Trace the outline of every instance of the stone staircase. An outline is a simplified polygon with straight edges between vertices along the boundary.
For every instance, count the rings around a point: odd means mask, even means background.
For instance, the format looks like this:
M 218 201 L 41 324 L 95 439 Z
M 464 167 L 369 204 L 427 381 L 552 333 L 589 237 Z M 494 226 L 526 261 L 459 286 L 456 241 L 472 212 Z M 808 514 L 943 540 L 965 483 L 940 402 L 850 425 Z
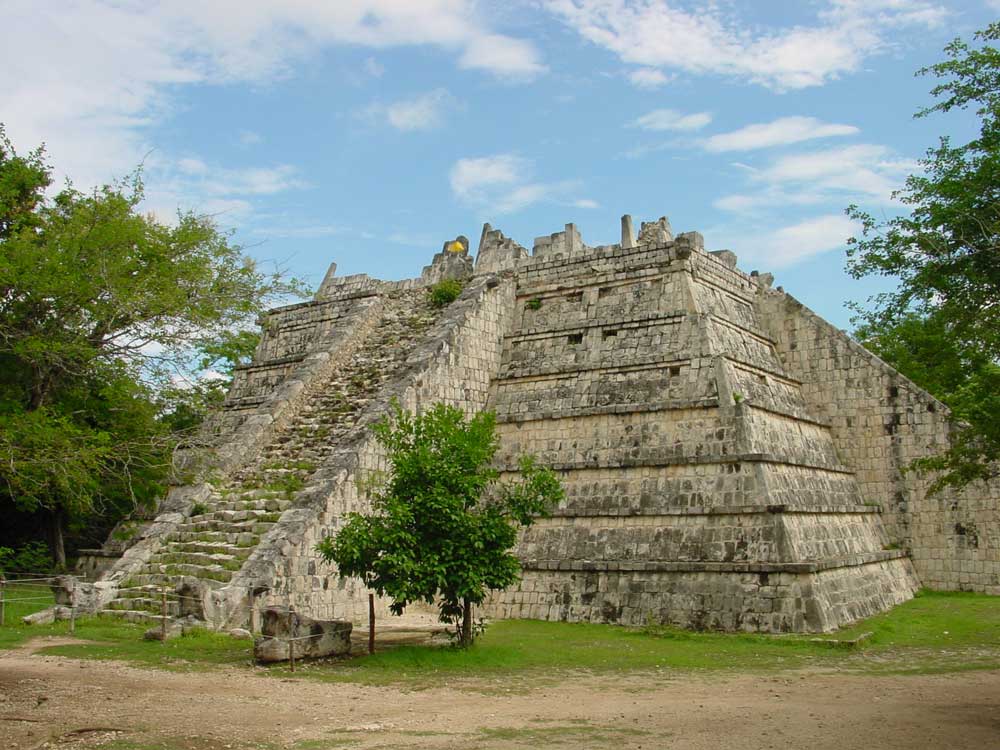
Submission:
M 379 320 L 372 334 L 322 383 L 313 383 L 303 405 L 261 450 L 255 461 L 217 484 L 208 499 L 194 507 L 191 515 L 167 538 L 159 551 L 136 573 L 126 580 L 102 612 L 135 621 L 155 621 L 161 618 L 163 592 L 166 591 L 168 618 L 182 614 L 181 599 L 174 589 L 185 579 L 195 578 L 211 587 L 224 585 L 236 574 L 263 536 L 294 501 L 294 496 L 337 447 L 339 439 L 355 425 L 366 407 L 387 381 L 397 374 L 415 345 L 441 313 L 429 303 L 426 290 L 418 289 L 385 294 Z

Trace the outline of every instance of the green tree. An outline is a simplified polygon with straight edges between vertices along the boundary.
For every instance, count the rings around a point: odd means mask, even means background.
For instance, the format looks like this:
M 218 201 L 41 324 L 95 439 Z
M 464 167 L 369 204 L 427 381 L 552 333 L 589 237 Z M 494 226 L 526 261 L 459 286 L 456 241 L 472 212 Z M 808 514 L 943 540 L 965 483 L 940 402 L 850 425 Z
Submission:
M 198 367 L 202 373 L 163 386 L 158 390 L 157 397 L 162 421 L 174 435 L 183 440 L 190 441 L 209 414 L 220 408 L 231 385 L 235 368 L 250 362 L 261 337 L 259 331 L 245 329 L 220 333 L 219 340 L 202 342 L 198 349 Z
M 41 149 L 20 157 L 0 127 L 0 505 L 47 518 L 54 557 L 64 565 L 63 534 L 67 521 L 155 495 L 166 478 L 170 446 L 169 427 L 157 415 L 157 389 L 177 372 L 185 370 L 193 356 L 253 321 L 273 298 L 301 291 L 298 282 L 263 272 L 206 217 L 184 212 L 170 225 L 140 211 L 144 191 L 138 173 L 126 181 L 83 193 L 69 186 L 48 198 L 51 174 Z
M 392 599 L 391 610 L 399 615 L 411 601 L 437 602 L 441 621 L 454 623 L 464 646 L 473 640 L 472 606 L 483 602 L 488 592 L 505 589 L 519 579 L 520 566 L 512 552 L 518 528 L 528 526 L 563 497 L 563 491 L 553 471 L 538 466 L 531 457 L 521 457 L 519 481 L 502 483 L 491 463 L 498 448 L 493 413 L 483 411 L 466 421 L 459 409 L 438 403 L 416 417 L 396 406 L 392 414 L 375 427 L 376 438 L 385 449 L 392 470 L 384 484 L 374 488 L 371 514 L 352 513 L 338 534 L 323 541 L 316 548 L 326 560 L 336 564 L 341 575 L 361 578 L 369 588 Z
M 871 308 L 861 311 L 861 339 L 878 343 L 874 348 L 902 372 L 925 386 L 949 405 L 960 422 L 952 446 L 946 453 L 915 462 L 916 470 L 936 472 L 933 489 L 963 486 L 974 480 L 997 477 L 1000 454 L 1000 401 L 994 396 L 1000 355 L 1000 51 L 989 43 L 1000 39 L 1000 23 L 994 23 L 974 36 L 982 45 L 976 48 L 957 38 L 945 48 L 948 60 L 918 71 L 918 75 L 932 74 L 942 81 L 930 91 L 939 101 L 917 113 L 917 117 L 972 108 L 979 119 L 979 137 L 957 147 L 946 137 L 921 160 L 922 173 L 910 176 L 895 197 L 911 209 L 909 214 L 881 222 L 852 205 L 847 213 L 862 223 L 862 236 L 849 242 L 848 271 L 856 278 L 875 274 L 895 278 L 900 282 L 895 290 L 873 297 Z M 949 357 L 934 355 L 935 345 Z

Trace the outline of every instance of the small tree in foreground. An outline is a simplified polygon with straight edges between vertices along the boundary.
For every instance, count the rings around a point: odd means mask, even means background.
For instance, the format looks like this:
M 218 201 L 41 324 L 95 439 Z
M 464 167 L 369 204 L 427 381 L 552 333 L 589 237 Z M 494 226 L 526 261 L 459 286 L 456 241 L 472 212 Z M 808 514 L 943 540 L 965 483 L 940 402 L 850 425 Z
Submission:
M 472 606 L 483 602 L 488 592 L 505 589 L 519 579 L 519 560 L 511 553 L 519 527 L 529 526 L 537 516 L 544 516 L 564 495 L 555 473 L 537 465 L 531 456 L 521 457 L 519 481 L 502 483 L 491 463 L 498 447 L 493 413 L 481 412 L 467 421 L 459 409 L 439 403 L 421 415 L 412 415 L 396 405 L 392 414 L 375 427 L 376 438 L 385 449 L 392 471 L 382 486 L 373 489 L 371 514 L 350 513 L 346 524 L 337 535 L 326 539 L 316 547 L 324 558 L 338 566 L 341 575 L 361 578 L 370 589 L 392 599 L 391 610 L 400 615 L 411 601 L 437 602 L 442 622 L 455 623 L 463 647 L 472 644 Z

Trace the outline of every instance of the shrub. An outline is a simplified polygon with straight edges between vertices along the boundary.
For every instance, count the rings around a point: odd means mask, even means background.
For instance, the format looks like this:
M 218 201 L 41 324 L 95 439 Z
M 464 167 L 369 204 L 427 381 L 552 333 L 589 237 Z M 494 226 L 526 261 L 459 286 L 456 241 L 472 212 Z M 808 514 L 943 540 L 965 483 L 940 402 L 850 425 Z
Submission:
M 53 570 L 53 561 L 47 545 L 41 542 L 33 541 L 25 544 L 15 549 L 0 546 L 0 572 L 10 573 L 47 573 Z
M 526 303 L 526 308 L 535 311 L 539 310 L 542 306 L 542 300 L 539 298 L 533 298 Z
M 463 288 L 463 284 L 460 281 L 452 279 L 446 279 L 431 286 L 428 291 L 430 303 L 435 307 L 440 308 L 446 306 L 455 300 L 460 294 Z

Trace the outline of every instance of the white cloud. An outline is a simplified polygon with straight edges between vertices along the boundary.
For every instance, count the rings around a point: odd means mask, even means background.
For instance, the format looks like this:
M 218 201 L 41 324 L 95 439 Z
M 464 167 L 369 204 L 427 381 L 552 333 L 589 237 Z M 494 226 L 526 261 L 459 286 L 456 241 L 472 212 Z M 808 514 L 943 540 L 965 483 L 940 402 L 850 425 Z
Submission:
M 487 188 L 506 187 L 525 180 L 531 165 L 527 159 L 511 154 L 501 154 L 487 157 L 459 159 L 451 169 L 449 178 L 452 191 L 457 197 L 465 199 L 473 198 Z
M 600 208 L 600 204 L 596 201 L 592 199 L 579 199 L 574 201 L 572 205 L 575 207 L 586 209 L 595 209 Z
M 179 209 L 217 217 L 221 223 L 231 226 L 242 224 L 253 212 L 252 198 L 309 187 L 301 178 L 297 169 L 290 165 L 234 169 L 208 164 L 199 159 L 188 157 L 173 163 L 162 158 L 150 159 L 147 168 L 156 178 L 148 181 L 144 207 L 162 221 L 173 222 Z
M 208 170 L 207 164 L 202 160 L 194 158 L 183 158 L 178 161 L 177 166 L 180 172 L 191 175 L 204 175 Z
M 396 102 L 385 106 L 377 105 L 369 110 L 370 113 L 378 115 L 384 114 L 385 118 L 390 125 L 398 130 L 406 131 L 430 130 L 442 125 L 448 112 L 458 106 L 455 99 L 446 89 L 440 88 L 412 98 Z
M 706 139 L 704 145 L 705 149 L 711 152 L 744 151 L 790 144 L 818 138 L 853 135 L 859 132 L 858 128 L 848 125 L 824 123 L 813 117 L 792 116 L 777 119 L 768 123 L 752 124 L 731 132 L 714 135 Z
M 901 186 L 898 176 L 908 162 L 889 158 L 890 152 L 886 146 L 870 144 L 861 144 L 839 148 L 784 156 L 759 173 L 758 178 L 766 182 L 799 185 L 831 192 L 840 192 L 882 201 L 889 200 L 891 192 Z
M 479 37 L 467 45 L 459 60 L 460 67 L 468 69 L 483 69 L 503 78 L 530 80 L 545 72 L 546 68 L 541 62 L 538 54 L 533 45 L 523 40 L 496 34 L 487 34 Z
M 648 89 L 657 88 L 664 85 L 674 78 L 674 76 L 669 76 L 656 68 L 640 68 L 629 71 L 627 74 L 629 81 L 638 88 L 644 88 Z
M 295 65 L 331 46 L 344 45 L 380 50 L 402 46 L 432 46 L 450 56 L 459 67 L 474 68 L 503 78 L 532 76 L 545 70 L 532 43 L 497 33 L 484 19 L 484 12 L 474 0 L 297 0 L 280 4 L 267 0 L 150 0 L 146 2 L 118 2 L 114 0 L 77 0 L 72 3 L 7 2 L 3 9 L 3 42 L 0 46 L 0 116 L 14 142 L 25 151 L 45 141 L 59 181 L 68 174 L 83 188 L 129 173 L 155 146 L 149 128 L 169 118 L 177 91 L 186 86 L 240 83 L 266 83 L 288 75 Z M 379 75 L 381 67 L 374 61 L 365 64 L 368 74 Z
M 491 214 L 513 213 L 536 203 L 547 201 L 565 201 L 570 193 L 579 187 L 574 181 L 544 182 L 532 180 L 533 162 L 513 154 L 499 154 L 493 156 L 459 159 L 450 170 L 449 179 L 453 194 L 461 201 L 476 206 Z M 580 199 L 575 203 L 587 203 L 590 199 Z
M 851 202 L 891 205 L 891 192 L 900 188 L 906 176 L 919 168 L 919 163 L 896 157 L 887 147 L 874 144 L 860 144 L 838 148 L 814 151 L 782 156 L 764 167 L 747 171 L 748 192 L 723 196 L 713 203 L 722 210 L 750 213 L 769 207 L 787 205 L 812 205 L 834 201 L 841 206 Z
M 780 90 L 815 86 L 859 69 L 864 59 L 889 47 L 887 30 L 904 25 L 931 27 L 940 25 L 948 13 L 935 4 L 921 0 L 831 0 L 818 14 L 815 24 L 768 29 L 753 26 L 733 13 L 727 14 L 716 4 L 703 5 L 695 10 L 682 9 L 675 0 L 545 0 L 545 6 L 585 39 L 616 54 L 622 61 L 646 68 L 678 70 L 693 74 L 717 74 L 749 81 Z
M 859 226 L 843 214 L 829 214 L 808 219 L 779 229 L 759 243 L 756 251 L 757 257 L 768 260 L 774 267 L 785 267 L 821 253 L 844 247 L 848 238 L 858 233 Z
M 653 131 L 690 131 L 700 129 L 711 122 L 712 118 L 710 113 L 705 112 L 686 114 L 670 109 L 656 109 L 632 121 L 631 126 Z

